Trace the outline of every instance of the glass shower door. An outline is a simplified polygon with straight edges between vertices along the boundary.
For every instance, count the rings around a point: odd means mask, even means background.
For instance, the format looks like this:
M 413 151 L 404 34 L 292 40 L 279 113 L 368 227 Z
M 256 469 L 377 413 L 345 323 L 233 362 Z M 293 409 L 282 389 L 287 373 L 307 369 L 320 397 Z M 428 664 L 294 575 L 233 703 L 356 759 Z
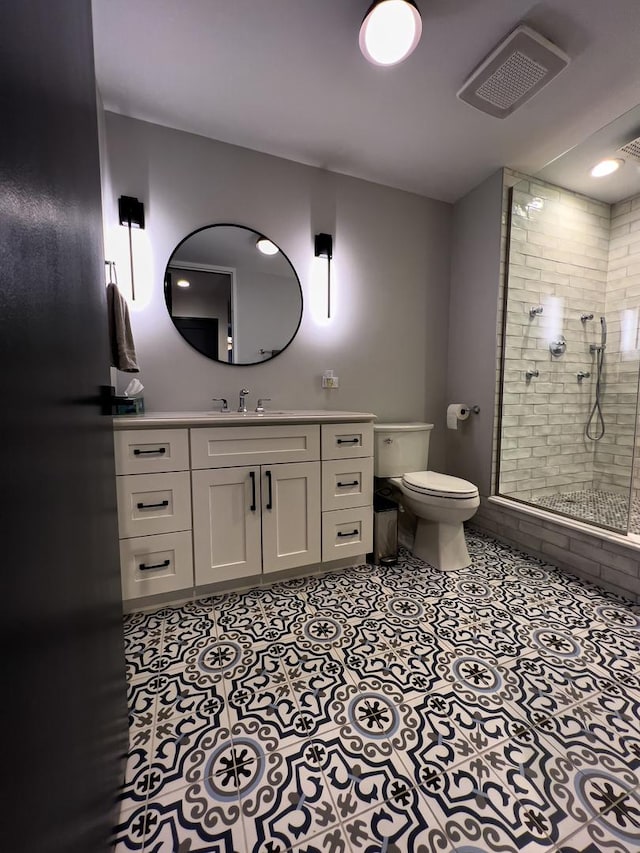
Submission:
M 638 389 L 638 298 L 626 283 L 626 269 L 616 264 L 621 247 L 616 244 L 616 207 L 546 184 L 527 179 L 511 190 L 503 348 L 498 493 L 592 524 L 627 533 L 630 521 L 631 482 Z

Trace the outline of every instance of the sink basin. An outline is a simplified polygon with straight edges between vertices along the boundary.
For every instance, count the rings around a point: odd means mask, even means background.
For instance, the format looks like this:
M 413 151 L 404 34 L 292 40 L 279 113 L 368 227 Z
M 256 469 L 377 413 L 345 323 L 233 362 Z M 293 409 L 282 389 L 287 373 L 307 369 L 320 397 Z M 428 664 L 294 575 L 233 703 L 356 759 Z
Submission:
M 293 413 L 282 411 L 269 410 L 262 413 L 259 413 L 254 411 L 250 411 L 243 413 L 232 411 L 225 412 L 215 411 L 206 413 L 208 417 L 216 417 L 227 418 L 231 417 L 244 418 L 262 418 L 269 415 L 280 416 Z

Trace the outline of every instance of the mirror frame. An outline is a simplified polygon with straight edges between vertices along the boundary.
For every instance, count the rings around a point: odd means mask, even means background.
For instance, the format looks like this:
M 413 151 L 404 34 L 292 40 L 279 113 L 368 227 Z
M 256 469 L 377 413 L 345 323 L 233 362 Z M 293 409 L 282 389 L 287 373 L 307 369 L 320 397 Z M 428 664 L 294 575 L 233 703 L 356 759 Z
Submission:
M 262 232 L 249 226 L 226 222 L 218 222 L 199 227 L 193 230 L 175 245 L 166 263 L 163 278 L 163 291 L 165 306 L 173 327 L 183 341 L 194 350 L 214 363 L 236 368 L 253 367 L 267 363 L 281 355 L 291 344 L 297 336 L 301 325 L 304 311 L 304 294 L 298 273 L 290 259 L 278 244 Z M 193 236 L 205 230 L 217 227 L 230 227 L 242 229 L 256 235 L 257 239 L 268 239 L 277 246 L 279 251 L 288 263 L 292 270 L 300 292 L 300 313 L 297 325 L 286 345 L 275 354 L 261 361 L 242 363 L 235 363 L 212 358 L 192 344 L 183 336 L 173 321 L 173 316 L 169 309 L 167 272 L 176 253 L 185 242 Z

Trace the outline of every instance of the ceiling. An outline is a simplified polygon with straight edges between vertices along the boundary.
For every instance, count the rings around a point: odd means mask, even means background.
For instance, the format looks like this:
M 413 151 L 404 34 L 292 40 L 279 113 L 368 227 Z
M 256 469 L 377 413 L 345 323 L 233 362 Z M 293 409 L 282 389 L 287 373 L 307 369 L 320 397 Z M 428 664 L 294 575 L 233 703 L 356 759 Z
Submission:
M 358 49 L 358 29 L 370 0 L 93 0 L 97 80 L 107 110 L 448 201 L 455 201 L 500 166 L 506 165 L 532 174 L 637 103 L 640 86 L 638 47 L 640 4 L 637 0 L 546 0 L 417 0 L 423 19 L 422 42 L 405 63 L 388 69 L 367 64 Z M 474 67 L 522 20 L 570 54 L 572 64 L 542 92 L 505 120 L 492 118 L 459 101 L 455 94 Z

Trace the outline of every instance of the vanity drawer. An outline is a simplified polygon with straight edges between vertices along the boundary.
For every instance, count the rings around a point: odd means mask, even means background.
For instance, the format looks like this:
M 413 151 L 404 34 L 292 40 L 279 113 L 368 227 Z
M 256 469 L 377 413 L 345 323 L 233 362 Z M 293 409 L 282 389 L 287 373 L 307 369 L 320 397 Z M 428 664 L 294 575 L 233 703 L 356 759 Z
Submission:
M 315 461 L 320 459 L 320 434 L 318 425 L 304 425 L 290 426 L 279 426 L 191 428 L 191 453 L 193 469 L 251 466 L 252 465 Z
M 373 456 L 373 425 L 369 423 L 347 423 L 343 424 L 321 424 L 321 439 L 322 459 L 326 460 L 364 457 Z
M 120 475 L 180 471 L 187 471 L 189 466 L 188 434 L 186 429 L 137 429 L 117 431 L 114 434 L 116 474 Z
M 118 519 L 120 538 L 125 538 L 189 530 L 191 525 L 190 474 L 185 472 L 123 476 L 117 478 Z
M 372 506 L 326 512 L 322 512 L 322 560 L 326 561 L 357 556 L 371 552 L 373 547 L 373 519 Z
M 120 540 L 121 577 L 123 598 L 128 599 L 191 588 L 194 582 L 191 537 L 190 532 L 186 531 Z
M 326 511 L 365 506 L 371 506 L 373 501 L 373 461 L 371 457 L 357 459 L 323 461 L 322 466 L 322 510 Z

